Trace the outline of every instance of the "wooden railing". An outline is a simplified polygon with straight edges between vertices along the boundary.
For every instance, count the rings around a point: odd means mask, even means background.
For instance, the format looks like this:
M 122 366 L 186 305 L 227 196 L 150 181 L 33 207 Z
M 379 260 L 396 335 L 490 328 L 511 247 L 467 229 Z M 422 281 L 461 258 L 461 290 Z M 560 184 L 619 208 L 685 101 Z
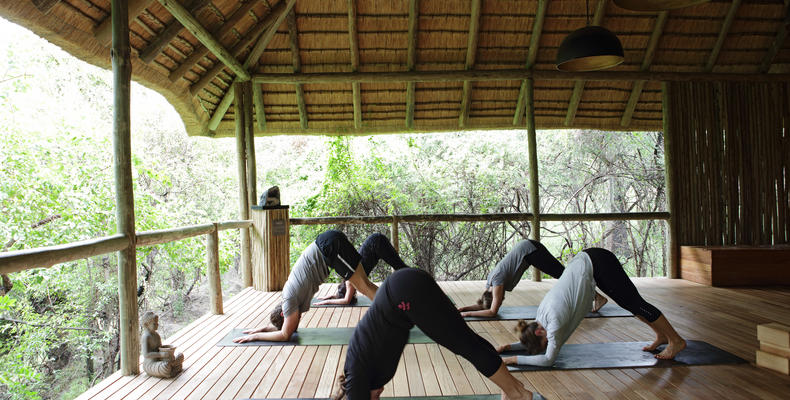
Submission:
M 135 247 L 143 247 L 172 242 L 201 235 L 206 235 L 207 251 L 207 274 L 212 314 L 222 314 L 222 297 L 219 274 L 218 239 L 218 231 L 233 229 L 244 229 L 252 226 L 252 220 L 238 220 L 188 226 L 162 230 L 148 231 L 138 233 L 134 242 L 127 236 L 120 234 L 65 244 L 0 253 L 0 273 L 5 274 L 36 268 L 46 268 L 61 263 L 110 253 L 126 249 L 134 243 Z

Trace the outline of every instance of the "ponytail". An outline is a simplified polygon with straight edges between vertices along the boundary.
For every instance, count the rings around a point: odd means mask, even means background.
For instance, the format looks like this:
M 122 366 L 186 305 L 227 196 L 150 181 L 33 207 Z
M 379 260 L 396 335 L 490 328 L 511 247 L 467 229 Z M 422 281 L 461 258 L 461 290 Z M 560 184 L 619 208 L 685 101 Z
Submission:
M 338 377 L 337 380 L 338 389 L 337 391 L 332 398 L 332 400 L 344 400 L 346 397 L 346 393 L 345 384 L 346 382 L 345 375 L 341 373 Z

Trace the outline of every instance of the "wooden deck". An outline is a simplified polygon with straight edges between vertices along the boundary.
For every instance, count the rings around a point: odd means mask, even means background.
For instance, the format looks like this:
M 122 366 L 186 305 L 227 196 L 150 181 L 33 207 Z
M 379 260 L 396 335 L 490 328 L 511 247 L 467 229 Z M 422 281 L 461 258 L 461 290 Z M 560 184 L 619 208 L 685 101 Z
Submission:
M 716 397 L 731 399 L 787 399 L 790 395 L 790 377 L 755 367 L 756 324 L 772 321 L 790 325 L 790 288 L 762 289 L 732 289 L 712 288 L 681 280 L 634 279 L 637 286 L 646 299 L 661 309 L 684 338 L 704 340 L 752 362 L 742 365 L 528 372 L 515 375 L 531 390 L 536 390 L 551 399 L 708 399 Z M 347 346 L 214 347 L 231 328 L 260 326 L 266 322 L 267 312 L 279 298 L 279 293 L 267 293 L 247 289 L 225 302 L 225 315 L 202 317 L 164 341 L 176 345 L 185 355 L 184 370 L 176 379 L 164 380 L 145 376 L 123 377 L 116 373 L 85 392 L 79 399 L 209 399 L 327 397 L 334 391 L 335 379 L 343 364 Z M 465 360 L 435 344 L 419 344 L 406 346 L 396 377 L 385 387 L 384 396 L 406 396 L 498 393 L 498 388 L 480 374 Z M 649 328 L 634 318 L 585 319 L 568 342 L 575 343 L 653 340 Z M 353 327 L 367 308 L 314 308 L 304 315 L 302 327 Z M 537 282 L 523 281 L 506 299 L 505 305 L 536 305 L 554 281 Z M 494 344 L 514 341 L 514 321 L 470 322 L 473 329 Z M 459 304 L 471 304 L 483 287 L 483 282 L 440 282 L 443 289 Z M 330 285 L 322 285 L 322 292 L 330 290 Z

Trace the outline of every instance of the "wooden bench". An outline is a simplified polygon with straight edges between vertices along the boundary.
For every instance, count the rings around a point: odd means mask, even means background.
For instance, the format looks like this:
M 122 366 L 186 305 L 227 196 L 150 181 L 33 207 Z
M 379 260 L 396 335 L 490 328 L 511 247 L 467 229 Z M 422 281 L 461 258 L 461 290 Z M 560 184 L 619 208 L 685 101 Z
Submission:
M 790 246 L 765 247 L 761 246 L 681 246 L 680 268 L 681 278 L 710 286 L 744 286 L 767 285 L 790 285 Z

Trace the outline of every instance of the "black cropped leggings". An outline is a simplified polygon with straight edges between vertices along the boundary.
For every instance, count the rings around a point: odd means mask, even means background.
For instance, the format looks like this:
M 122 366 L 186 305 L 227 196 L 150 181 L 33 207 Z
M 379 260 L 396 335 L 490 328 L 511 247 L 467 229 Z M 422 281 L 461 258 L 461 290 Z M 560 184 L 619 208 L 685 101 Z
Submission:
M 365 240 L 359 249 L 359 252 L 362 258 L 361 263 L 367 275 L 369 275 L 380 259 L 383 260 L 395 270 L 397 270 L 408 267 L 400 257 L 387 237 L 379 233 L 374 233 Z
M 635 315 L 643 317 L 649 322 L 655 322 L 662 314 L 658 309 L 643 299 L 632 282 L 627 275 L 617 257 L 610 251 L 599 248 L 590 248 L 585 250 L 592 262 L 593 268 L 593 274 L 597 287 L 614 300 L 619 305 Z
M 538 241 L 534 240 L 529 240 L 536 248 L 536 250 L 526 255 L 525 259 L 528 264 L 547 274 L 556 279 L 560 278 L 564 270 L 564 266 Z

